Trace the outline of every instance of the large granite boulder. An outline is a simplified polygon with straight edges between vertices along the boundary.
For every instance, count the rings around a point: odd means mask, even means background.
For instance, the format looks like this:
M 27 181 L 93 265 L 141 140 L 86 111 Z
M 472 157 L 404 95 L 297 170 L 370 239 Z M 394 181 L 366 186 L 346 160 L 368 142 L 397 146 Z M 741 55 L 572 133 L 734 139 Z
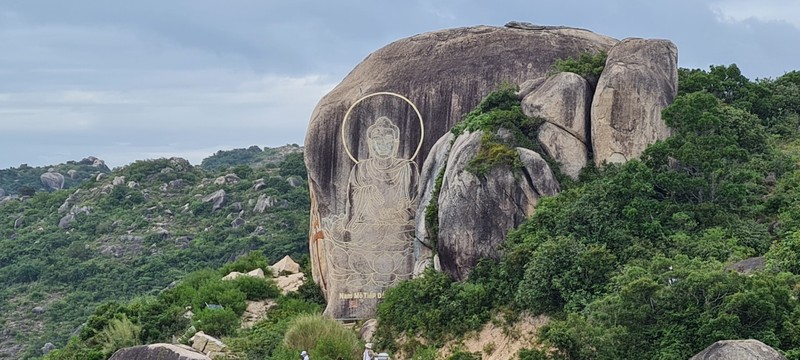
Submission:
M 312 114 L 305 142 L 311 201 L 310 245 L 314 280 L 322 286 L 329 301 L 325 313 L 336 318 L 372 318 L 375 305 L 387 287 L 411 276 L 413 264 L 412 243 L 418 201 L 415 190 L 401 196 L 407 186 L 416 190 L 419 165 L 425 161 L 433 144 L 501 82 L 519 83 L 546 75 L 557 59 L 574 58 L 583 53 L 610 49 L 617 40 L 580 29 L 543 27 L 509 28 L 479 26 L 430 32 L 397 41 L 371 54 L 336 87 L 320 101 Z M 392 196 L 370 194 L 370 186 Z M 362 98 L 380 92 L 392 92 L 404 97 L 385 94 Z M 387 145 L 391 153 L 380 154 Z M 381 183 L 364 185 L 370 179 Z M 344 114 L 353 107 L 346 120 Z M 364 278 L 363 271 L 373 274 Z M 368 180 L 364 175 L 374 173 Z M 368 289 L 363 284 L 375 285 Z
M 212 211 L 215 211 L 223 207 L 227 201 L 227 195 L 225 191 L 221 189 L 204 197 L 203 197 L 202 201 L 208 203 L 212 203 Z
M 468 166 L 480 149 L 483 132 L 478 131 L 473 133 L 465 133 L 456 138 L 450 151 L 438 199 L 431 199 L 438 202 L 438 228 L 437 252 L 442 269 L 458 280 L 465 279 L 471 270 L 481 258 L 491 258 L 498 259 L 500 255 L 499 245 L 505 240 L 508 231 L 518 226 L 533 213 L 539 197 L 555 195 L 560 191 L 560 187 L 548 165 L 539 154 L 527 149 L 516 148 L 523 166 L 520 174 L 508 166 L 499 166 L 492 169 L 486 175 L 479 176 L 469 171 Z
M 672 133 L 661 118 L 661 111 L 672 102 L 677 92 L 677 47 L 667 40 L 630 38 L 622 41 L 611 49 L 596 89 L 591 108 L 591 137 L 595 164 L 600 165 L 604 163 L 621 163 L 638 157 L 648 145 L 668 137 Z
M 690 360 L 786 360 L 785 357 L 769 346 L 757 340 L 749 339 L 747 340 L 729 340 L 719 341 L 711 345 L 696 355 L 690 358 Z
M 211 360 L 211 358 L 202 353 L 198 353 L 188 346 L 168 344 L 159 344 L 145 345 L 121 349 L 115 352 L 108 360 Z
M 417 276 L 422 274 L 426 268 L 432 265 L 434 253 L 433 248 L 437 239 L 431 239 L 432 235 L 428 233 L 426 221 L 426 209 L 428 205 L 433 197 L 437 179 L 446 164 L 455 136 L 449 131 L 437 141 L 431 149 L 428 157 L 424 163 L 421 172 L 421 182 L 419 183 L 418 194 L 420 201 L 420 205 L 417 209 L 415 216 L 415 233 L 414 252 L 415 264 L 413 276 Z
M 581 170 L 586 166 L 589 161 L 589 150 L 587 145 L 565 130 L 551 123 L 547 122 L 540 127 L 538 132 L 537 139 L 547 154 L 558 162 L 560 171 L 571 178 L 577 180 Z
M 63 175 L 57 172 L 51 171 L 47 171 L 49 172 L 43 173 L 40 177 L 41 183 L 47 188 L 54 190 L 58 190 L 63 189 L 64 185 L 65 179 Z
M 588 163 L 589 147 L 589 111 L 593 94 L 590 84 L 582 77 L 574 73 L 562 72 L 545 80 L 522 99 L 522 108 L 524 113 L 531 117 L 541 118 L 546 121 L 539 131 L 538 140 L 546 152 L 560 164 L 561 171 L 572 178 L 577 179 L 579 172 Z

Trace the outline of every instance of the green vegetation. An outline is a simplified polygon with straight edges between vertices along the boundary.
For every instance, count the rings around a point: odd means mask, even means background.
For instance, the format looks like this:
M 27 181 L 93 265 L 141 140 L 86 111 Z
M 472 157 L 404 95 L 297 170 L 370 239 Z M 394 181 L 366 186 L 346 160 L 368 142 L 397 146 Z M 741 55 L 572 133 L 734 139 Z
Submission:
M 607 54 L 604 50 L 596 53 L 583 53 L 576 59 L 557 59 L 553 67 L 553 74 L 560 72 L 570 72 L 581 76 L 587 80 L 594 87 L 595 87 L 605 66 Z
M 467 170 L 479 176 L 486 176 L 490 170 L 499 167 L 508 167 L 518 170 L 522 166 L 515 148 L 520 146 L 536 150 L 540 149 L 533 140 L 539 127 L 544 121 L 527 117 L 522 111 L 520 100 L 516 93 L 516 87 L 504 84 L 485 98 L 476 108 L 466 115 L 464 119 L 453 127 L 452 133 L 457 136 L 465 132 L 483 131 L 480 148 L 478 152 L 468 165 Z
M 492 315 L 525 312 L 550 315 L 552 321 L 539 332 L 539 345 L 548 350 L 527 350 L 520 353 L 522 359 L 687 359 L 717 340 L 755 338 L 783 352 L 790 359 L 800 359 L 800 200 L 800 162 L 798 118 L 800 99 L 800 76 L 794 71 L 774 80 L 749 81 L 733 66 L 711 67 L 710 71 L 680 69 L 680 94 L 662 116 L 675 135 L 649 147 L 639 160 L 584 172 L 581 179 L 559 195 L 539 201 L 535 215 L 508 236 L 501 261 L 483 260 L 464 283 L 451 282 L 445 275 L 430 273 L 388 291 L 378 311 L 381 341 L 388 346 L 402 336 L 422 336 L 435 346 L 480 326 Z M 725 268 L 730 264 L 755 256 L 765 256 L 767 266 L 747 276 Z M 430 349 L 410 341 L 404 350 L 426 352 Z
M 18 357 L 29 358 L 41 355 L 40 348 L 48 341 L 63 349 L 83 349 L 78 359 L 103 358 L 108 351 L 100 344 L 128 340 L 118 329 L 129 329 L 123 315 L 134 325 L 141 327 L 140 342 L 168 341 L 172 335 L 180 336 L 191 323 L 182 317 L 185 306 L 193 306 L 197 328 L 213 334 L 227 334 L 237 325 L 246 299 L 277 297 L 277 289 L 267 282 L 246 278 L 225 282 L 208 280 L 223 276 L 217 271 L 197 271 L 226 265 L 223 272 L 261 269 L 287 255 L 300 260 L 308 255 L 307 236 L 309 200 L 302 154 L 286 156 L 275 168 L 236 166 L 226 171 L 209 172 L 180 159 L 162 159 L 139 161 L 114 171 L 102 180 L 88 179 L 75 189 L 36 193 L 28 199 L 17 199 L 0 203 L 0 327 L 9 330 L 0 332 L 0 349 L 9 349 L 20 343 L 24 348 Z M 117 319 L 122 326 L 110 331 L 111 337 L 102 340 L 97 336 L 109 323 L 80 325 L 93 314 L 104 314 L 106 319 Z M 203 198 L 224 189 L 226 200 L 219 209 L 212 211 L 213 204 Z M 262 213 L 253 209 L 260 197 L 269 197 L 274 205 Z M 75 219 L 66 230 L 59 228 L 59 221 L 74 212 Z M 235 228 L 231 222 L 241 214 L 246 224 Z M 206 303 L 223 305 L 223 311 L 205 309 Z M 223 183 L 215 180 L 227 174 L 239 175 Z M 115 177 L 126 177 L 123 185 L 112 185 Z M 67 343 L 70 336 L 78 333 L 81 338 Z M 173 282 L 182 279 L 183 286 L 173 287 Z M 133 304 L 123 304 L 136 297 Z M 118 305 L 100 305 L 110 302 Z
M 244 359 L 293 358 L 302 350 L 308 350 L 314 358 L 351 359 L 362 347 L 353 331 L 319 315 L 322 307 L 315 299 L 303 296 L 303 291 L 287 296 L 281 295 L 271 278 L 240 277 L 234 280 L 221 280 L 232 269 L 246 271 L 253 270 L 253 264 L 264 264 L 265 258 L 261 252 L 253 252 L 232 263 L 227 264 L 219 270 L 203 269 L 188 274 L 177 285 L 154 296 L 139 296 L 127 302 L 107 302 L 97 307 L 77 336 L 71 339 L 66 346 L 47 355 L 44 359 L 105 359 L 117 349 L 143 343 L 170 342 L 175 337 L 185 344 L 198 330 L 223 339 L 236 357 Z M 247 329 L 241 328 L 240 319 L 246 305 L 245 300 L 275 299 L 278 305 L 269 311 L 263 319 Z M 256 282 L 264 284 L 270 290 L 257 295 L 247 294 Z M 315 286 L 308 282 L 304 287 Z
M 306 349 L 312 358 L 342 360 L 359 358 L 361 345 L 354 332 L 342 326 L 335 320 L 323 317 L 318 314 L 307 314 L 298 316 L 291 321 L 284 338 L 284 346 L 296 353 Z
M 89 159 L 85 159 L 79 162 L 72 161 L 62 164 L 40 167 L 33 167 L 23 164 L 15 168 L 4 169 L 0 170 L 0 189 L 4 189 L 7 195 L 31 196 L 37 191 L 54 191 L 42 185 L 41 175 L 47 172 L 51 169 L 64 177 L 64 188 L 68 189 L 77 187 L 87 181 L 93 180 L 99 173 L 108 173 L 111 171 L 104 165 L 93 166 L 93 162 Z
M 278 164 L 284 161 L 286 157 L 292 154 L 299 154 L 302 158 L 302 148 L 298 145 L 292 144 L 274 148 L 266 148 L 262 149 L 256 145 L 246 148 L 242 148 L 230 150 L 222 150 L 218 151 L 213 155 L 203 160 L 200 165 L 201 168 L 208 171 L 218 171 L 242 165 L 257 168 L 263 167 L 272 168 L 278 167 Z

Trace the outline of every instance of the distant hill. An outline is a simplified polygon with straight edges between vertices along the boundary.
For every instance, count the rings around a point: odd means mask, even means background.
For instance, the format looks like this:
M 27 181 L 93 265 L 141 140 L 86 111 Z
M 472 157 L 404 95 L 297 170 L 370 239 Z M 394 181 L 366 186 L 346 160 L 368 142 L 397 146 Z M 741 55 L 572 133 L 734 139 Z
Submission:
M 56 190 L 44 184 L 41 178 L 44 173 L 51 172 L 59 174 L 64 177 L 63 188 L 67 189 L 76 187 L 88 180 L 94 178 L 99 174 L 104 173 L 109 173 L 110 169 L 105 165 L 104 161 L 93 157 L 88 157 L 78 162 L 72 160 L 62 164 L 38 167 L 31 167 L 26 164 L 15 167 L 0 170 L 0 197 L 4 195 L 13 195 L 28 194 L 38 191 L 51 191 Z
M 274 167 L 290 154 L 302 154 L 304 148 L 296 144 L 290 144 L 284 146 L 273 148 L 266 148 L 262 149 L 254 145 L 247 148 L 239 148 L 231 150 L 222 150 L 218 151 L 213 155 L 204 159 L 199 166 L 205 170 L 216 171 L 239 165 L 246 165 L 254 167 L 266 166 L 267 167 Z
M 270 159 L 276 162 L 268 168 L 248 162 L 217 162 L 222 171 L 209 171 L 179 158 L 138 161 L 110 172 L 108 168 L 79 162 L 52 166 L 53 170 L 64 174 L 66 190 L 47 192 L 41 184 L 34 186 L 49 168 L 15 168 L 1 171 L 4 187 L 13 195 L 23 186 L 36 187 L 33 197 L 3 197 L 0 203 L 0 358 L 24 358 L 40 355 L 39 348 L 49 342 L 61 347 L 102 301 L 125 300 L 138 296 L 158 293 L 188 272 L 205 268 L 215 268 L 253 250 L 260 250 L 272 263 L 287 254 L 299 259 L 308 253 L 307 242 L 309 203 L 302 153 L 295 151 L 285 157 L 277 150 Z M 75 169 L 73 178 L 66 174 Z

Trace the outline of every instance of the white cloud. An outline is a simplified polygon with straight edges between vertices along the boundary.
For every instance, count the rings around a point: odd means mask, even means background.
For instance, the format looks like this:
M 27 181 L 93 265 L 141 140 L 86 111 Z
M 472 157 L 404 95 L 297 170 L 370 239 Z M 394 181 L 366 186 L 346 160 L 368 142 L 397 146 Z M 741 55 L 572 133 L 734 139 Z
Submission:
M 781 22 L 790 24 L 795 27 L 800 28 L 800 1 L 794 0 L 761 0 L 757 1 L 747 0 L 727 0 L 710 3 L 710 8 L 715 14 L 718 20 L 724 22 L 744 22 L 750 20 L 756 20 L 764 22 Z

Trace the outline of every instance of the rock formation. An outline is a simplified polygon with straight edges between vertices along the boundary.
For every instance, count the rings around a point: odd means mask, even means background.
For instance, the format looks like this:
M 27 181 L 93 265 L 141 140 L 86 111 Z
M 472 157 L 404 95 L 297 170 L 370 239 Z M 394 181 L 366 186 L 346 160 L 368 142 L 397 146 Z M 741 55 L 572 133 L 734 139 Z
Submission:
M 212 211 L 216 211 L 224 206 L 227 200 L 226 192 L 222 189 L 208 195 L 202 199 L 203 202 L 212 203 Z
M 671 103 L 677 92 L 677 48 L 672 42 L 665 40 L 636 39 L 632 38 L 624 40 L 612 48 L 609 54 L 592 102 L 591 119 L 592 144 L 595 164 L 624 162 L 640 155 L 648 145 L 668 137 L 671 132 L 661 119 L 661 110 Z
M 482 131 L 472 133 L 465 133 L 456 138 L 450 150 L 438 200 L 438 220 L 439 232 L 437 242 L 437 251 L 442 269 L 458 280 L 464 279 L 481 258 L 500 258 L 499 245 L 504 241 L 508 231 L 518 226 L 529 216 L 533 214 L 538 199 L 543 196 L 552 196 L 560 191 L 559 185 L 549 167 L 539 154 L 527 149 L 517 148 L 523 166 L 522 174 L 515 174 L 514 169 L 507 167 L 495 167 L 484 176 L 477 176 L 467 169 L 470 161 L 475 157 L 481 146 Z
M 588 163 L 589 135 L 589 112 L 592 96 L 592 90 L 588 82 L 577 74 L 564 72 L 551 77 L 544 81 L 522 99 L 522 107 L 525 115 L 542 119 L 546 121 L 539 130 L 538 140 L 548 155 L 555 159 L 561 166 L 561 171 L 576 180 L 579 172 Z
M 108 360 L 210 360 L 212 359 L 204 354 L 200 353 L 189 347 L 181 345 L 165 344 L 154 344 L 150 345 L 145 345 L 121 349 L 115 352 Z
M 565 28 L 548 28 L 526 29 L 479 26 L 426 33 L 395 42 L 375 52 L 359 65 L 333 90 L 321 100 L 313 113 L 305 142 L 310 191 L 312 200 L 310 244 L 315 281 L 322 285 L 330 302 L 325 314 L 339 318 L 355 316 L 347 310 L 361 305 L 374 307 L 356 317 L 371 318 L 376 301 L 353 298 L 365 295 L 374 299 L 381 295 L 386 286 L 411 275 L 413 263 L 402 249 L 398 248 L 394 257 L 380 260 L 393 270 L 374 291 L 355 286 L 353 291 L 336 288 L 343 283 L 335 279 L 329 267 L 340 263 L 371 268 L 377 265 L 353 258 L 375 258 L 365 254 L 349 254 L 346 249 L 338 257 L 325 249 L 323 240 L 332 238 L 335 229 L 325 229 L 324 221 L 334 225 L 333 216 L 350 216 L 350 198 L 347 185 L 355 162 L 370 158 L 367 129 L 383 116 L 398 128 L 398 140 L 395 158 L 414 161 L 416 168 L 425 161 L 433 144 L 502 81 L 520 84 L 525 80 L 545 76 L 556 59 L 577 57 L 581 53 L 608 50 L 616 40 L 584 30 Z M 404 96 L 419 109 L 422 119 L 422 126 L 413 107 L 403 99 L 389 95 L 373 96 L 357 104 L 342 131 L 344 115 L 348 108 L 363 96 L 383 91 L 390 91 Z M 407 210 L 412 214 L 417 212 L 416 204 Z M 410 245 L 413 234 L 405 240 Z M 346 234 L 351 229 L 342 228 Z M 413 228 L 413 216 L 409 216 Z
M 385 289 L 433 264 L 462 280 L 481 257 L 499 258 L 499 246 L 506 234 L 533 213 L 539 198 L 556 194 L 561 188 L 543 155 L 558 161 L 561 172 L 574 179 L 592 159 L 597 163 L 626 161 L 639 155 L 646 146 L 669 135 L 669 129 L 662 123 L 659 112 L 671 102 L 677 88 L 677 51 L 670 41 L 629 39 L 622 42 L 581 29 L 515 23 L 502 28 L 484 26 L 437 31 L 399 40 L 371 54 L 317 104 L 311 118 L 305 144 L 311 202 L 310 248 L 313 278 L 323 289 L 329 303 L 324 313 L 339 319 L 370 319 Z M 466 169 L 481 147 L 482 132 L 463 133 L 456 139 L 448 131 L 503 81 L 518 85 L 524 114 L 544 120 L 534 139 L 545 153 L 517 147 L 518 165 L 496 167 L 478 176 Z M 607 64 L 596 85 L 573 73 L 550 74 L 556 59 L 578 58 L 581 53 L 609 52 Z M 438 205 L 438 236 L 432 240 L 425 223 L 427 204 Z M 439 194 L 434 194 L 438 174 L 443 174 Z M 266 209 L 263 199 L 254 210 Z
M 65 179 L 63 175 L 57 172 L 51 171 L 47 171 L 49 172 L 43 173 L 40 177 L 41 183 L 47 188 L 54 190 L 58 190 L 63 189 L 64 185 Z
M 690 360 L 786 360 L 785 357 L 769 346 L 757 340 L 750 339 L 748 340 L 727 340 L 719 341 L 711 345 L 696 355 L 690 358 Z

